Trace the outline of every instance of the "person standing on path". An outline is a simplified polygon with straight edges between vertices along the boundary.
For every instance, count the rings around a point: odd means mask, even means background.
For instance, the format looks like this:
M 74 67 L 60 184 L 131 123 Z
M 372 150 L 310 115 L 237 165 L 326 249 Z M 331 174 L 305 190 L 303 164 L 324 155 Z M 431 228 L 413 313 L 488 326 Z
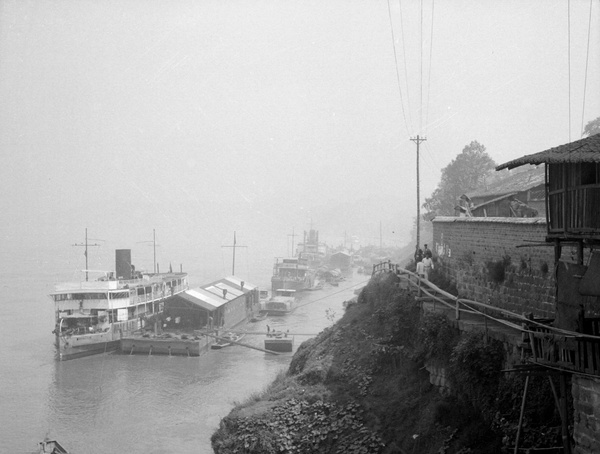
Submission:
M 434 269 L 434 265 L 432 259 L 432 255 L 430 251 L 429 252 L 422 261 L 423 267 L 423 272 L 425 279 L 429 280 L 429 274 L 432 269 Z

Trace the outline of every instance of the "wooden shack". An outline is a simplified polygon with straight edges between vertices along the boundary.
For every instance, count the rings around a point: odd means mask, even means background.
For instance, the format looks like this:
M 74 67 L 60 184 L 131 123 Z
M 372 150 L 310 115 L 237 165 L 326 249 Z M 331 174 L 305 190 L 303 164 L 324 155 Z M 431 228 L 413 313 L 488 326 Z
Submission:
M 482 187 L 466 193 L 466 197 L 470 200 L 470 211 L 472 217 L 545 217 L 546 206 L 545 199 L 545 166 L 541 165 L 525 170 L 507 170 L 495 180 Z
M 535 165 L 546 164 L 546 195 L 547 243 L 554 244 L 555 250 L 557 293 L 557 302 L 555 326 L 584 333 L 596 325 L 589 320 L 600 319 L 600 282 L 600 226 L 600 134 L 593 136 L 510 161 L 497 167 L 497 170 L 513 168 L 527 164 Z M 574 250 L 574 254 L 563 254 L 564 246 Z

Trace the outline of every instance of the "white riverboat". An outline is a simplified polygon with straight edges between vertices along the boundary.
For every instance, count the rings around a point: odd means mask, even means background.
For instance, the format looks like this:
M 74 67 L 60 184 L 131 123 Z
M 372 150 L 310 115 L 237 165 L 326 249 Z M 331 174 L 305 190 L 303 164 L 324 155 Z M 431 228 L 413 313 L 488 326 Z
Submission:
M 278 289 L 274 291 L 274 295 L 268 300 L 261 303 L 261 313 L 265 313 L 269 316 L 277 316 L 286 315 L 294 311 L 297 305 L 296 290 L 286 289 Z
M 101 277 L 87 281 L 88 273 L 86 269 L 86 280 L 57 284 L 54 291 L 50 294 L 55 306 L 55 335 L 58 360 L 66 360 L 116 350 L 122 337 L 144 328 L 145 324 L 163 311 L 165 302 L 170 298 L 188 289 L 187 273 L 180 272 L 156 273 L 139 273 L 131 264 L 131 251 L 127 249 L 116 250 L 116 272 L 103 272 Z

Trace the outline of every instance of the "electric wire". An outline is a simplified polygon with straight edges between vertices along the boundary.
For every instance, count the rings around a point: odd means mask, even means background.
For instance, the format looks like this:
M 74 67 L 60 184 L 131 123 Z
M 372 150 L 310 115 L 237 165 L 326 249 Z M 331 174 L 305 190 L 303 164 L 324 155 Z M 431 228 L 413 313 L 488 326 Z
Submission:
M 571 24 L 570 17 L 570 0 L 568 0 L 567 5 L 568 39 L 568 102 L 568 117 L 569 133 L 568 138 L 569 136 L 569 142 L 571 142 L 571 33 L 570 28 Z
M 429 113 L 430 98 L 431 86 L 432 60 L 433 43 L 434 29 L 434 12 L 435 0 L 432 0 L 431 19 L 430 47 L 429 56 L 429 68 L 427 88 L 427 94 L 425 127 L 427 131 L 427 128 Z
M 586 60 L 584 78 L 583 99 L 581 127 L 581 136 L 583 136 L 584 130 L 585 104 L 586 98 L 587 81 L 588 69 L 589 58 L 590 40 L 591 29 L 592 9 L 593 2 L 594 1 L 590 0 L 588 30 L 587 45 Z
M 397 81 L 400 97 L 402 110 L 405 126 L 407 130 L 407 135 L 410 135 L 410 130 L 408 125 L 405 111 L 404 106 L 404 102 L 402 92 L 398 68 L 398 63 L 395 43 L 395 39 L 394 35 L 392 17 L 391 13 L 390 0 L 387 1 L 388 9 L 388 13 L 390 25 L 392 40 L 394 54 L 395 68 L 396 75 Z
M 403 55 L 403 62 L 404 72 L 406 91 L 407 102 L 407 106 L 409 117 L 409 121 L 412 130 L 412 124 L 410 96 L 410 92 L 408 82 L 408 74 L 406 52 L 406 42 L 404 32 L 404 24 L 402 8 L 402 0 L 398 0 L 399 4 L 400 22 L 401 35 Z
M 420 3 L 420 99 L 419 112 L 420 116 L 419 121 L 419 130 L 422 134 L 422 127 L 423 123 L 422 119 L 423 115 L 423 0 L 421 0 Z

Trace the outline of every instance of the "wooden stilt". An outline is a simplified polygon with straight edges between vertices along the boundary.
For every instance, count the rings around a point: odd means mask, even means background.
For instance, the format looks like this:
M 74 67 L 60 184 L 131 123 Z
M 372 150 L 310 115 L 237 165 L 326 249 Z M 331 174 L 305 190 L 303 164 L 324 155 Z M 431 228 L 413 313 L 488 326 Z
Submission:
M 561 412 L 561 421 L 562 437 L 564 453 L 567 454 L 571 454 L 570 437 L 568 427 L 568 405 L 566 396 L 567 391 L 566 386 L 566 375 L 564 372 L 560 374 L 560 394 L 561 392 L 560 401 L 562 410 Z
M 526 377 L 520 412 L 518 427 L 515 443 L 514 454 L 518 453 L 519 440 L 522 427 L 523 419 L 524 415 L 524 411 L 528 389 L 530 377 L 529 373 Z

